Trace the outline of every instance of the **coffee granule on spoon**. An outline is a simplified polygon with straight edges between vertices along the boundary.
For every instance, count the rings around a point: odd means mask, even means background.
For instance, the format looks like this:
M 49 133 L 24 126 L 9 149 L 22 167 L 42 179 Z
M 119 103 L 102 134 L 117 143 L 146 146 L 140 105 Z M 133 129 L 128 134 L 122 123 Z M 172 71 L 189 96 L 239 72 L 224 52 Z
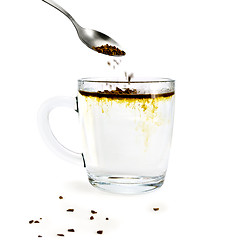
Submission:
M 99 53 L 105 54 L 111 56 L 122 56 L 126 54 L 126 53 L 115 46 L 110 45 L 106 44 L 107 45 L 104 45 L 96 47 L 92 46 L 94 47 L 91 48 Z
M 65 211 L 70 212 L 74 212 L 74 209 L 68 209 Z

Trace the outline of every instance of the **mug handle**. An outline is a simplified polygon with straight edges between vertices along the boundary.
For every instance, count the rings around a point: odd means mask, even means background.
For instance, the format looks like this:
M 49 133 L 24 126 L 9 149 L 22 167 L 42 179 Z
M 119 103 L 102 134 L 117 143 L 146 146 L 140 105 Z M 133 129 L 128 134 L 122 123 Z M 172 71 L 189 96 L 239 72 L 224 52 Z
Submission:
M 52 131 L 49 122 L 49 115 L 52 110 L 58 107 L 65 107 L 70 108 L 74 110 L 78 112 L 78 106 L 77 106 L 76 110 L 75 109 L 76 104 L 77 105 L 75 98 L 73 97 L 64 97 L 60 96 L 58 97 L 54 97 L 47 100 L 43 103 L 39 109 L 38 114 L 38 118 L 37 116 L 39 130 L 42 137 L 47 146 L 60 157 L 70 162 L 80 164 L 82 159 L 84 163 L 84 168 L 85 166 L 85 162 L 84 158 L 83 153 L 78 153 L 70 150 L 65 147 L 57 140 Z

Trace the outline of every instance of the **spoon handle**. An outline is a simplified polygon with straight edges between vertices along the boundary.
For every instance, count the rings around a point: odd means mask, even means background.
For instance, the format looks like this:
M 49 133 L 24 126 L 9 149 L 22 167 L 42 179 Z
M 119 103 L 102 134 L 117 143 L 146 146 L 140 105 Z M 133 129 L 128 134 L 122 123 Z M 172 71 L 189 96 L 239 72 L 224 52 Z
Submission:
M 54 1 L 50 0 L 41 0 L 44 2 L 55 8 L 61 12 L 70 19 L 73 24 L 75 27 L 80 27 L 81 29 L 81 26 L 79 26 L 72 16 L 64 9 L 56 3 Z

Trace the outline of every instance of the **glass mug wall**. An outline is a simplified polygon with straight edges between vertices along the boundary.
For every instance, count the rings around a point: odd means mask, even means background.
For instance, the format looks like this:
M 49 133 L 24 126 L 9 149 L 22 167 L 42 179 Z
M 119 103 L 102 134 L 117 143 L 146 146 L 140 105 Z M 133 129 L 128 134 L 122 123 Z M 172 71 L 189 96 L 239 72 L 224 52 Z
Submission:
M 81 132 L 75 134 L 81 134 L 82 140 L 80 144 L 82 145 L 83 153 L 76 153 L 67 149 L 57 141 L 50 128 L 48 117 L 52 109 L 63 106 L 75 109 L 76 104 L 75 98 L 67 97 L 57 97 L 50 99 L 43 104 L 39 110 L 38 119 L 41 134 L 48 146 L 63 158 L 77 163 L 83 160 L 88 174 L 89 182 L 94 186 L 111 192 L 131 194 L 146 192 L 159 188 L 163 183 L 167 169 L 172 135 L 174 111 L 175 87 L 175 81 L 170 79 L 156 78 L 135 78 L 130 83 L 116 79 L 86 78 L 78 81 L 77 111 L 78 110 L 81 127 Z

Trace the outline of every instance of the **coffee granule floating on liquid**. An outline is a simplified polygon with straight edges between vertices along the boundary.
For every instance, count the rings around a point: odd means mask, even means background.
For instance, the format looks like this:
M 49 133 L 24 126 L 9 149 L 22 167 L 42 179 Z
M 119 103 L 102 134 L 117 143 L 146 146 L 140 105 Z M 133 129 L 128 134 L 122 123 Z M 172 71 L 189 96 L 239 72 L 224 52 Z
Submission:
M 140 93 L 135 89 L 133 89 L 127 88 L 123 90 L 117 87 L 116 86 L 116 90 L 110 90 L 112 91 L 107 90 L 95 92 L 89 92 L 81 90 L 79 90 L 79 93 L 84 96 L 87 97 L 95 97 L 101 99 L 101 98 L 118 99 L 123 99 L 124 101 L 127 99 L 144 99 L 148 100 L 151 99 L 153 100 L 157 98 L 169 98 L 175 94 L 173 90 L 173 92 L 159 93 L 154 94 L 148 93 Z
M 124 90 L 120 89 L 121 88 L 116 87 L 116 90 L 110 90 L 112 91 L 106 90 L 102 91 L 104 92 L 99 91 L 98 93 L 113 94 L 119 95 L 126 94 L 136 94 L 137 92 L 138 91 L 134 89 L 134 90 L 128 88 Z

